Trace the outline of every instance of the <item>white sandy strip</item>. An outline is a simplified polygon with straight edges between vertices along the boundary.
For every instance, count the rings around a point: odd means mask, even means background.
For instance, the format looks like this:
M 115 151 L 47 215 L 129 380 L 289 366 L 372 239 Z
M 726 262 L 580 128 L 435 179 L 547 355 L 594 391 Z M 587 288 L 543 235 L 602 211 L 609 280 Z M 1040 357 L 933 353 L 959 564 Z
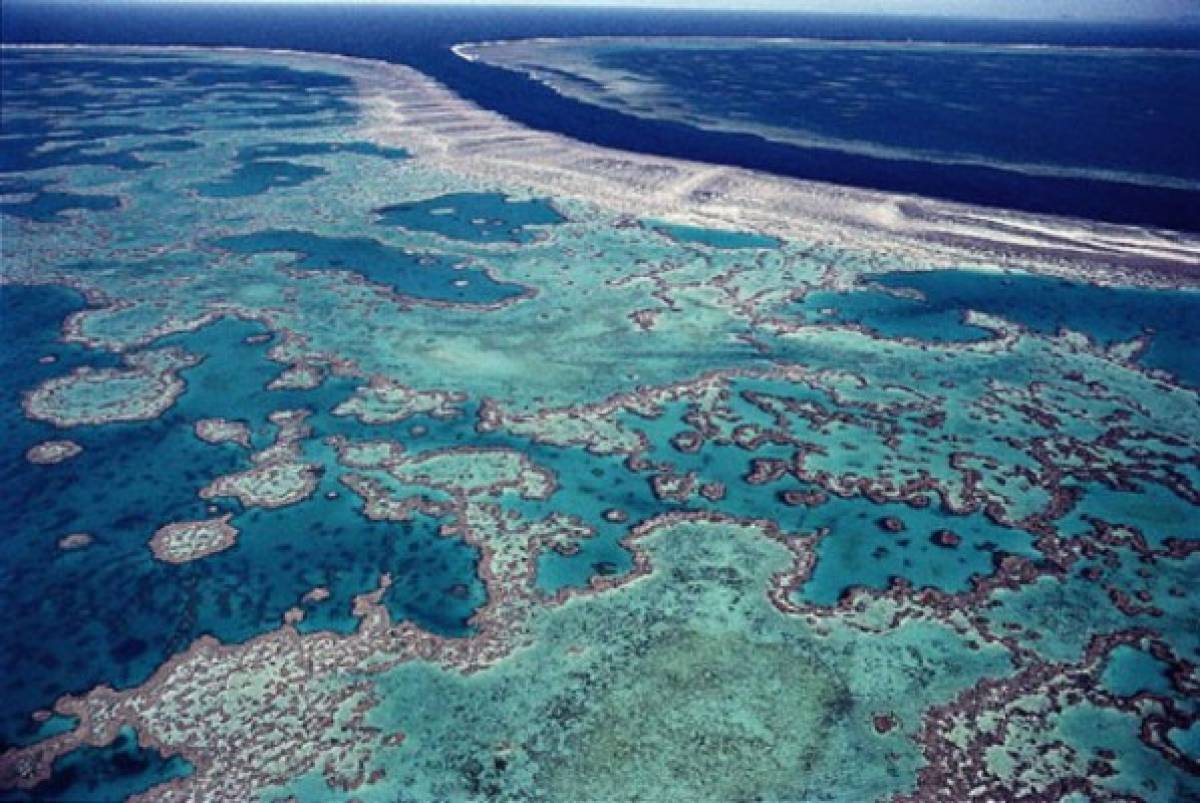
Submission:
M 1200 287 L 1200 237 L 1191 234 L 1024 213 L 792 179 L 742 169 L 614 150 L 527 128 L 463 99 L 433 79 L 411 68 L 379 61 L 324 54 L 232 48 L 149 48 L 111 47 L 110 52 L 181 52 L 232 59 L 270 60 L 298 68 L 329 70 L 355 80 L 364 110 L 363 136 L 382 144 L 402 146 L 433 167 L 493 184 L 581 200 L 630 216 L 757 232 L 787 239 L 852 248 L 929 266 L 970 265 L 1014 266 L 1102 283 Z

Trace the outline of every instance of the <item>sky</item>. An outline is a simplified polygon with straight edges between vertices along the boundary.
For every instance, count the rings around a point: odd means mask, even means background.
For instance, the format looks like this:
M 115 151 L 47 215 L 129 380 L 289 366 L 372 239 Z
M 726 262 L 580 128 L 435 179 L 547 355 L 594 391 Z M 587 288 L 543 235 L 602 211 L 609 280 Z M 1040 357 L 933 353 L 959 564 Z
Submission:
M 895 14 L 1016 19 L 1047 19 L 1068 18 L 1084 20 L 1134 18 L 1166 21 L 1200 17 L 1200 0 L 490 0 L 486 4 L 474 0 L 220 0 L 224 2 L 291 2 L 390 3 L 417 5 L 482 5 L 646 7 L 719 10 L 723 9 Z M 133 0 L 147 4 L 169 2 L 210 2 L 214 0 Z

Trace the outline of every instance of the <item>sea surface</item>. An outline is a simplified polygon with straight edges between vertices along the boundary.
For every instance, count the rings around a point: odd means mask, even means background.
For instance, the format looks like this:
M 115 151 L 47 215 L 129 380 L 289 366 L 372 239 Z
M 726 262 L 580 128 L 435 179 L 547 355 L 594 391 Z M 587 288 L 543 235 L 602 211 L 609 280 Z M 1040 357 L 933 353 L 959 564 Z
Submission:
M 442 172 L 399 145 L 367 141 L 356 84 L 332 62 L 241 53 L 11 48 L 0 57 L 0 512 L 0 799 L 48 801 L 159 799 L 169 783 L 195 799 L 402 800 L 657 798 L 669 787 L 683 800 L 932 798 L 949 784 L 1000 799 L 1044 799 L 1059 787 L 1163 803 L 1200 797 L 1200 712 L 1193 675 L 1200 656 L 1200 538 L 1195 525 L 1200 492 L 1200 292 L 1100 286 L 1017 270 L 932 268 L 920 260 L 621 215 L 587 203 Z M 592 137 L 746 160 L 803 147 L 580 103 L 513 72 L 463 61 L 447 47 L 483 33 L 716 29 L 712 16 L 307 8 L 283 12 L 219 7 L 56 12 L 5 3 L 5 37 L 230 43 L 331 49 L 411 61 L 479 100 L 564 130 L 606 119 Z M 866 36 L 1017 37 L 1178 49 L 1189 42 L 1175 32 L 734 16 L 725 29 L 759 35 L 767 24 Z M 1126 206 L 1125 191 L 1178 200 L 1184 188 L 985 168 L 1028 191 L 1047 182 L 1091 190 L 1076 199 L 1153 218 L 1155 205 Z M 238 530 L 234 542 L 164 556 L 151 547 L 163 526 L 215 519 Z M 913 182 L 983 167 L 841 154 L 826 167 L 911 164 Z M 30 458 L 37 446 L 68 438 L 80 451 L 52 464 Z M 242 440 L 211 441 L 198 426 L 217 418 L 242 425 Z M 1191 182 L 1161 161 L 1136 168 Z M 27 773 L 41 754 L 53 756 L 37 783 Z M 288 411 L 305 419 L 285 444 Z M 996 184 L 967 182 L 994 203 Z M 297 465 L 312 483 L 293 492 Z
M 1011 45 L 716 38 L 644 38 L 521 42 L 465 49 L 491 63 L 526 73 L 566 95 L 640 116 L 667 119 L 702 128 L 751 134 L 797 146 L 897 160 L 990 167 L 1007 172 L 1200 191 L 1200 105 L 1192 101 L 1200 89 L 1200 51 L 1079 46 Z
M 17 0 L 4 4 L 3 40 L 13 42 L 236 45 L 331 52 L 406 63 L 437 78 L 456 92 L 525 124 L 616 148 L 746 167 L 784 175 L 1005 207 L 1188 230 L 1200 229 L 1200 196 L 1195 142 L 1200 115 L 1191 99 L 1199 92 L 1200 24 L 1120 24 L 991 22 L 836 15 L 497 8 L 300 6 L 48 4 Z M 609 68 L 635 77 L 631 85 L 670 101 L 640 108 L 610 84 L 596 91 L 560 93 L 525 74 L 465 61 L 450 52 L 455 44 L 485 40 L 592 36 L 779 38 L 817 40 L 804 46 L 764 48 L 733 43 L 697 49 L 651 45 L 603 50 Z

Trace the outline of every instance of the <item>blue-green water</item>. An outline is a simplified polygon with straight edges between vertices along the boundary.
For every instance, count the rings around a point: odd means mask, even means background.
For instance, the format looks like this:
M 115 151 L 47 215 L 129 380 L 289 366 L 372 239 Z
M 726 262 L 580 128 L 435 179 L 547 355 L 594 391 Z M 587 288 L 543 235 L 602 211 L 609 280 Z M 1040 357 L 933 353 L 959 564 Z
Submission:
M 716 248 L 731 249 L 766 249 L 775 248 L 780 245 L 779 241 L 773 238 L 752 233 L 711 229 L 692 226 L 675 225 L 658 222 L 653 224 L 654 230 L 678 241 L 705 245 Z
M 1132 647 L 1122 646 L 1113 651 L 1102 679 L 1104 683 L 1115 694 L 1128 697 L 1144 692 L 1171 695 L 1172 688 L 1167 674 L 1168 666 L 1144 651 Z
M 238 152 L 238 159 L 242 161 L 252 161 L 262 159 L 283 158 L 303 156 L 321 156 L 347 154 L 378 157 L 390 160 L 398 160 L 408 158 L 408 153 L 404 149 L 383 146 L 370 142 L 285 142 L 265 142 L 240 148 Z

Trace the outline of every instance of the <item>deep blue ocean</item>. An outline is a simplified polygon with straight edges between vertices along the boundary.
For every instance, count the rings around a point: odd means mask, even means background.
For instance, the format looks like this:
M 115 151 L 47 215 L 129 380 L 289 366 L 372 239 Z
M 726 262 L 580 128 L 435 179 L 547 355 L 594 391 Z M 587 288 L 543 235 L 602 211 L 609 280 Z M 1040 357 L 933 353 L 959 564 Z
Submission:
M 1200 52 L 1191 50 L 902 43 L 854 43 L 807 40 L 721 40 L 614 40 L 584 49 L 609 78 L 590 91 L 624 111 L 677 120 L 709 129 L 757 133 L 775 141 L 905 159 L 986 165 L 1004 170 L 1200 190 Z
M 919 150 L 951 135 L 982 143 L 981 164 L 949 164 L 917 158 L 888 158 L 768 140 L 754 134 L 713 131 L 678 122 L 642 118 L 566 98 L 518 73 L 461 60 L 448 49 L 459 42 L 498 39 L 602 35 L 791 37 L 863 41 L 899 41 L 1058 45 L 1200 51 L 1200 25 L 1088 24 L 1061 22 L 1026 23 L 806 14 L 461 7 L 359 7 L 312 5 L 140 5 L 43 3 L 30 0 L 7 0 L 1 10 L 4 42 L 232 45 L 321 51 L 407 63 L 437 78 L 462 95 L 525 124 L 611 147 L 740 166 L 785 175 L 1005 207 L 1188 230 L 1200 230 L 1200 192 L 1186 188 L 1137 184 L 1115 178 L 1037 175 L 992 165 L 1011 159 L 1014 140 L 1021 139 L 1020 159 L 1050 162 L 1096 149 L 1113 151 L 1115 135 L 1137 121 L 1114 119 L 1114 106 L 1087 97 L 1074 118 L 1060 107 L 1075 102 L 1070 93 L 1058 94 L 1053 105 L 1061 119 L 1074 119 L 1077 124 L 1031 134 L 1018 116 L 1030 110 L 987 100 L 952 116 L 954 128 L 913 125 L 913 120 L 857 120 L 856 126 L 904 125 L 905 144 Z M 1200 104 L 1186 101 L 1200 92 L 1190 71 L 1147 76 L 1141 90 L 1136 81 L 1113 85 L 1113 93 L 1159 91 L 1185 101 L 1170 104 L 1171 123 L 1183 138 L 1166 129 L 1146 146 L 1154 153 L 1123 155 L 1132 164 L 1152 163 L 1185 179 L 1197 172 L 1200 147 L 1189 144 L 1185 133 L 1200 126 Z M 905 73 L 928 94 L 947 93 L 947 103 L 960 104 L 971 83 L 955 65 L 921 64 L 922 74 Z M 1030 71 L 1020 92 L 1037 98 L 1048 85 L 1062 86 L 1062 71 L 1044 66 Z M 776 81 L 789 79 L 773 70 L 761 73 Z M 1153 122 L 1141 121 L 1144 130 L 1153 130 Z

